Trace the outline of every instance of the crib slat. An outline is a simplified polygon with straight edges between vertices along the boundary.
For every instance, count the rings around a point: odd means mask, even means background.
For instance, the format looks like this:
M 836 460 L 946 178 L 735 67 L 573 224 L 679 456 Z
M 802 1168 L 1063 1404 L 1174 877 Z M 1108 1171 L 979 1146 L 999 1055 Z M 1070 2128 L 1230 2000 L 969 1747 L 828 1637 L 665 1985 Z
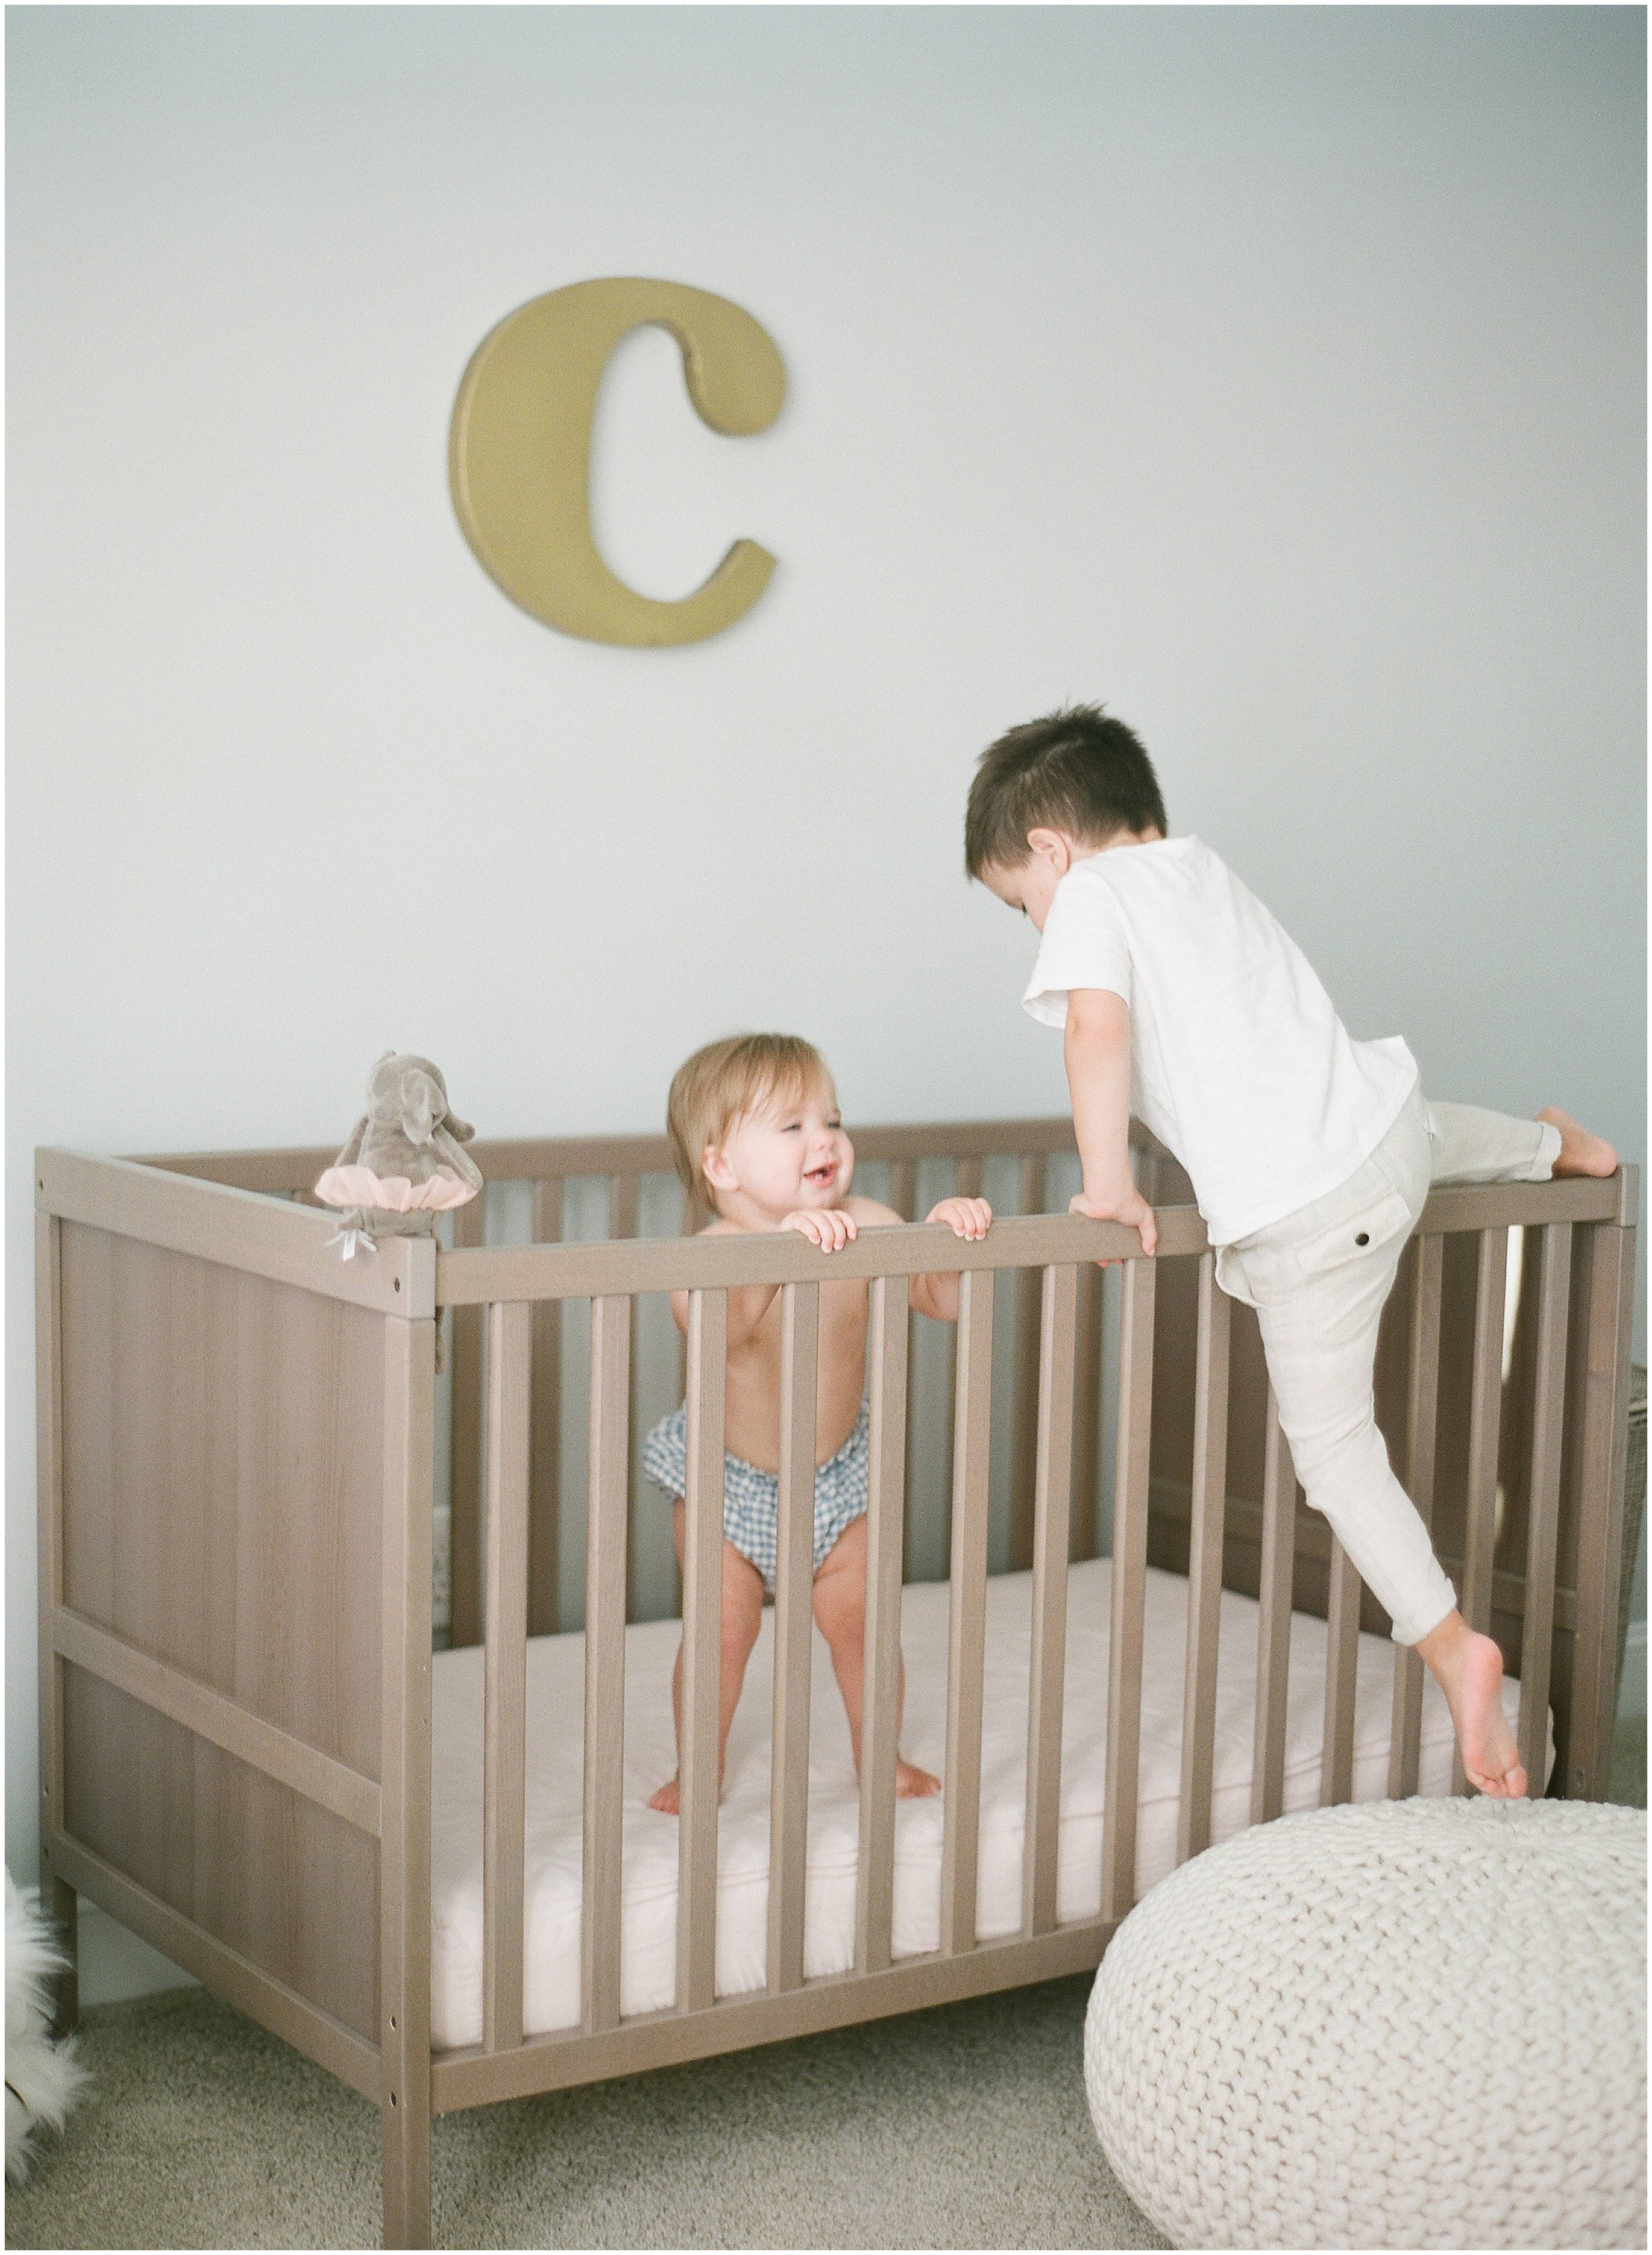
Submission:
M 1459 1609 L 1467 1626 L 1483 1634 L 1490 1631 L 1493 1563 L 1495 1546 L 1508 1251 L 1508 1230 L 1499 1227 L 1480 1232 L 1478 1254 L 1474 1328 L 1472 1358 L 1470 1430 L 1466 1494 L 1465 1555 Z M 1468 1790 L 1459 1752 L 1453 1751 L 1453 1791 L 1460 1795 Z
M 994 1272 L 986 1269 L 961 1276 L 957 1330 L 946 1736 L 940 1909 L 940 1950 L 945 1956 L 970 1950 L 975 1939 L 985 1640 L 985 1598 L 989 1493 Z
M 1074 1488 L 1074 1556 L 1088 1559 L 1096 1556 L 1099 1549 L 1100 1366 L 1102 1325 L 1102 1270 L 1086 1262 L 1079 1271 L 1073 1485 Z
M 1177 1857 L 1178 1864 L 1210 1845 L 1219 1637 L 1226 1494 L 1231 1302 L 1215 1281 L 1213 1255 L 1207 1254 L 1199 1261 L 1186 1655 Z
M 672 1322 L 671 1392 L 674 1397 L 685 1399 L 686 1374 L 686 1335 Z M 709 1217 L 700 1199 L 692 1192 L 685 1192 L 681 1201 L 678 1218 L 678 1233 L 684 1237 L 692 1236 L 703 1226 Z M 681 1576 L 679 1562 L 673 1561 L 678 1606 L 680 1612 Z
M 869 1289 L 870 1447 L 861 1777 L 856 1895 L 856 1970 L 882 1971 L 891 1963 L 896 1771 L 902 1677 L 900 1648 L 902 1548 L 904 1503 L 909 1282 L 903 1276 L 874 1279 Z
M 677 2003 L 679 2012 L 704 2009 L 714 2002 L 715 1952 L 727 1300 L 723 1289 L 699 1289 L 690 1292 L 686 1364 L 686 1489 L 685 1502 Z
M 1432 1528 L 1445 1237 L 1433 1233 L 1417 1238 L 1412 1274 L 1408 1355 L 1406 1472 L 1404 1485 L 1425 1525 Z M 1413 1647 L 1395 1646 L 1387 1793 L 1389 1798 L 1408 1798 L 1416 1793 L 1419 1780 L 1423 1666 Z
M 1496 1497 L 1501 1434 L 1501 1368 L 1507 1282 L 1508 1233 L 1499 1227 L 1480 1232 L 1478 1253 L 1471 1387 L 1471 1416 L 1466 1496 L 1466 1526 L 1461 1610 L 1468 1625 L 1483 1634 L 1489 1632 L 1492 1571 L 1496 1528 Z
M 1258 1635 L 1257 1682 L 1250 1815 L 1252 1823 L 1269 1821 L 1282 1813 L 1283 1802 L 1294 1550 L 1296 1483 L 1289 1447 L 1280 1424 L 1276 1401 L 1269 1386 L 1267 1408 Z
M 1040 1329 L 1043 1287 L 1039 1270 L 1028 1267 L 1017 1277 L 1011 1462 L 1012 1471 L 1011 1518 L 1009 1563 L 1010 1570 L 1024 1570 L 1032 1564 L 1035 1543 L 1035 1500 L 1037 1471 L 1041 1359 Z M 1046 1188 L 1046 1155 L 1037 1152 L 1023 1155 L 1021 1166 L 1019 1212 L 1023 1215 L 1043 1212 Z
M 621 1171 L 609 1176 L 608 1190 L 608 1238 L 610 1242 L 635 1239 L 639 1233 L 640 1175 Z M 635 1616 L 635 1589 L 640 1570 L 639 1554 L 643 1523 L 640 1514 L 633 1517 L 629 1527 L 627 1571 L 627 1619 Z M 635 1430 L 635 1356 L 633 1352 L 630 1386 L 632 1399 L 628 1414 L 630 1420 L 628 1430 Z
M 480 1306 L 452 1310 L 452 1447 L 450 1479 L 449 1641 L 453 1648 L 476 1645 L 482 1635 L 480 1574 L 482 1310 Z M 478 1197 L 453 1211 L 454 1249 L 478 1249 L 484 1240 L 486 1189 Z
M 532 1310 L 529 1303 L 495 1303 L 488 1308 L 488 1371 L 484 1638 L 483 2047 L 490 2052 L 514 2048 L 523 2040 L 523 1978 L 529 1430 Z
M 1142 1686 L 1156 1269 L 1152 1259 L 1138 1258 L 1123 1265 L 1117 1451 L 1114 1486 L 1103 1837 L 1101 1917 L 1122 1920 L 1135 1901 Z
M 593 2033 L 618 2027 L 621 2012 L 621 1969 L 627 1526 L 629 1498 L 629 1420 L 632 1304 L 628 1298 L 599 1296 L 591 1304 L 586 1597 L 581 2005 L 583 2027 Z
M 1360 1605 L 1361 1587 L 1360 1578 L 1339 1542 L 1332 1536 L 1328 1584 L 1326 1655 L 1319 1805 L 1339 1805 L 1352 1800 Z
M 529 1582 L 530 1634 L 554 1633 L 560 1628 L 559 1549 L 562 1302 L 552 1299 L 533 1304 Z M 559 1178 L 547 1177 L 533 1183 L 532 1233 L 535 1243 L 559 1242 L 563 1233 L 564 1184 Z
M 1071 1542 L 1072 1444 L 1078 1271 L 1070 1266 L 1045 1268 L 1042 1279 L 1029 1695 L 1029 1725 L 1023 1886 L 1023 1933 L 1029 1937 L 1055 1929 L 1057 1917 L 1065 1653 L 1069 1552 Z
M 916 1219 L 919 1169 L 916 1159 L 896 1160 L 890 1163 L 890 1205 L 906 1222 Z M 906 1401 L 905 1461 L 912 1462 L 918 1406 L 916 1380 L 918 1316 L 908 1309 L 908 1380 Z M 913 1536 L 914 1499 L 909 1492 L 905 1500 L 903 1554 L 903 1563 L 910 1557 Z
M 608 1209 L 608 1234 L 610 1240 L 635 1239 L 638 1233 L 640 1195 L 640 1178 L 636 1174 L 617 1173 L 609 1178 Z
M 817 1284 L 789 1284 L 782 1288 L 777 1554 L 777 1557 L 767 1982 L 771 1993 L 800 1987 L 803 1982 L 812 1622 L 812 1609 L 819 1293 Z
M 1571 1257 L 1571 1224 L 1545 1226 L 1541 1232 L 1541 1264 L 1533 1416 L 1518 1732 L 1519 1753 L 1533 1795 L 1543 1794 L 1557 1572 L 1557 1553 Z
M 938 1429 L 943 1451 L 942 1472 L 943 1491 L 949 1496 L 953 1493 L 954 1479 L 954 1437 L 956 1427 L 956 1358 L 949 1358 L 945 1366 L 943 1405 Z M 954 1194 L 964 1198 L 981 1195 L 982 1181 L 982 1160 L 977 1156 L 964 1156 L 954 1163 Z

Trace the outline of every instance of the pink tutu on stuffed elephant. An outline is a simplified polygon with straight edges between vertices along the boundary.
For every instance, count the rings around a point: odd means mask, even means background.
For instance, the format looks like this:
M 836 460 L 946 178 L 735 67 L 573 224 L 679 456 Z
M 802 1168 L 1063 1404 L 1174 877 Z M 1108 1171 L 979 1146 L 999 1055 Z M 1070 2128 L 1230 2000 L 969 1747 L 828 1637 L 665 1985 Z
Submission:
M 341 1227 L 345 1259 L 361 1249 L 370 1251 L 378 1236 L 430 1233 L 439 1213 L 472 1200 L 484 1186 L 482 1174 L 462 1146 L 475 1136 L 475 1128 L 452 1112 L 441 1070 L 422 1056 L 386 1050 L 371 1071 L 368 1090 L 369 1107 L 335 1162 L 318 1180 L 313 1194 L 324 1204 L 341 1209 Z
M 468 1202 L 477 1194 L 474 1188 L 445 1170 L 418 1184 L 401 1175 L 383 1179 L 362 1165 L 334 1166 L 319 1177 L 313 1194 L 329 1205 L 384 1209 L 393 1212 L 442 1212 Z

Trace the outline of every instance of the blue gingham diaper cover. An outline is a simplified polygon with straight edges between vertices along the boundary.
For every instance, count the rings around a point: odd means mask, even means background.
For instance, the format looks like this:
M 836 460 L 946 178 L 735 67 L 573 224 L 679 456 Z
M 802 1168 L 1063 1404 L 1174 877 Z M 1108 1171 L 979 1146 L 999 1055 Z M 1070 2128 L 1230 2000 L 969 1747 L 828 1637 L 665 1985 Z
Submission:
M 777 1544 L 778 1477 L 726 1452 L 724 1473 L 724 1532 L 729 1542 L 756 1567 L 769 1592 L 775 1588 Z M 869 1474 L 869 1420 L 868 1405 L 863 1401 L 850 1436 L 832 1458 L 816 1469 L 814 1488 L 813 1568 L 817 1571 L 844 1530 L 868 1509 Z M 640 1456 L 643 1472 L 674 1500 L 684 1496 L 686 1484 L 686 1411 L 685 1404 L 659 1422 L 648 1435 Z

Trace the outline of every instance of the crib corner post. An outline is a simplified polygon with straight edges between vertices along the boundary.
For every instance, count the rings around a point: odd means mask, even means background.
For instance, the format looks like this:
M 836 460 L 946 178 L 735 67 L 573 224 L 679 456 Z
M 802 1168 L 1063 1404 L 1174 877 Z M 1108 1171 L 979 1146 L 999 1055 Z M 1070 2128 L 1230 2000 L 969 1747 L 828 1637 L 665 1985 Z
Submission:
M 1575 1460 L 1577 1508 L 1576 1627 L 1570 1729 L 1557 1735 L 1556 1779 L 1550 1790 L 1569 1798 L 1604 1798 L 1610 1776 L 1624 1607 L 1620 1580 L 1627 1446 L 1627 1406 L 1634 1309 L 1638 1170 L 1625 1169 L 1620 1211 L 1627 1219 L 1579 1230 L 1584 1257 L 1585 1326 L 1583 1383 Z
M 52 1923 L 67 1962 L 56 1982 L 53 2034 L 60 2038 L 78 2024 L 78 1895 L 57 1872 L 50 1855 L 53 1832 L 67 1823 L 61 1670 L 54 1645 L 55 1615 L 63 1600 L 63 1521 L 61 1300 L 61 1226 L 58 1218 L 46 1210 L 36 1212 L 36 1290 L 38 1587 L 37 1622 L 39 1697 L 39 1893 L 41 1912 Z
M 430 1843 L 432 1689 L 432 1585 L 435 1319 L 385 1319 L 381 1665 L 380 2008 L 381 2106 L 384 2246 L 394 2248 L 429 2247 L 431 2082 Z
M 51 2033 L 54 2040 L 60 2040 L 78 2027 L 80 2013 L 78 1979 L 78 1894 L 74 1888 L 58 1876 L 51 1863 L 49 1849 L 43 1844 L 40 1858 L 40 1909 L 50 1922 L 53 1937 L 65 1960 L 56 1977 Z

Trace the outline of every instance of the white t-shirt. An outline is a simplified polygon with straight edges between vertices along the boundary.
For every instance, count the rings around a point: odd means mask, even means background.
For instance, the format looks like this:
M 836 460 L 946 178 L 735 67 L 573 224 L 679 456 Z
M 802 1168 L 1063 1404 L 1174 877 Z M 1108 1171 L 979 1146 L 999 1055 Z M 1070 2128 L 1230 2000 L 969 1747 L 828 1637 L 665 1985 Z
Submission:
M 1404 1040 L 1352 1041 L 1308 961 L 1274 917 L 1215 854 L 1193 836 L 1107 849 L 1074 866 L 1056 887 L 1023 1008 L 1045 1023 L 1064 1026 L 1070 989 L 1105 989 L 1120 994 L 1131 1012 L 1133 1113 L 1173 1152 L 1189 1175 L 1213 1244 L 1227 1244 L 1267 1226 L 1337 1187 L 1367 1158 L 1393 1123 L 1418 1076 Z

